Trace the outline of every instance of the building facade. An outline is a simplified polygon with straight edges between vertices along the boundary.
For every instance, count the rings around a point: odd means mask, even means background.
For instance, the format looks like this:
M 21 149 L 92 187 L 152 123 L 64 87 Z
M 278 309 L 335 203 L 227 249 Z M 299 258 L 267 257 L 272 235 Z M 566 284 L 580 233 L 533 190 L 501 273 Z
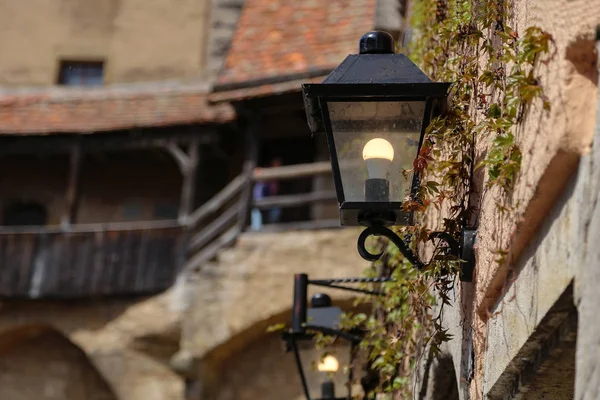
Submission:
M 210 100 L 213 78 L 219 71 L 240 16 L 243 2 L 196 0 L 183 3 L 114 1 L 91 4 L 82 1 L 40 2 L 33 4 L 0 3 L 2 26 L 0 73 L 0 252 L 1 338 L 0 397 L 15 399 L 176 399 L 223 396 L 225 360 L 210 366 L 218 384 L 206 384 L 181 344 L 191 329 L 207 339 L 214 336 L 209 329 L 220 321 L 188 316 L 188 308 L 200 290 L 198 282 L 213 290 L 221 279 L 206 275 L 221 252 L 245 238 L 252 210 L 266 215 L 274 206 L 282 211 L 275 224 L 263 224 L 257 243 L 272 242 L 273 232 L 293 231 L 286 245 L 290 249 L 268 264 L 284 266 L 278 281 L 283 291 L 292 286 L 288 278 L 299 264 L 285 262 L 290 253 L 301 253 L 293 238 L 303 238 L 318 247 L 328 243 L 334 253 L 349 253 L 332 228 L 337 222 L 321 209 L 331 207 L 334 197 L 326 183 L 331 174 L 328 163 L 314 157 L 316 142 L 308 135 L 297 87 L 247 102 Z M 278 195 L 261 201 L 252 197 L 254 182 L 280 180 Z M 281 299 L 266 309 L 283 316 L 290 305 Z M 224 346 L 234 336 L 234 332 L 214 337 L 212 347 Z M 237 314 L 244 310 L 223 299 L 216 305 Z M 264 313 L 249 316 L 239 329 L 258 324 L 253 318 L 272 318 Z M 333 274 L 342 276 L 334 263 L 320 263 Z M 267 169 L 272 158 L 279 158 L 284 166 Z M 249 296 L 261 294 L 256 285 L 248 285 Z M 51 346 L 54 351 L 39 355 L 40 349 Z M 39 360 L 53 367 L 40 371 Z
M 356 48 L 360 35 L 372 29 L 388 30 L 403 45 L 410 39 L 411 1 L 379 0 L 292 1 L 280 0 L 114 0 L 98 2 L 75 0 L 20 2 L 0 1 L 0 398 L 13 400 L 49 399 L 163 400 L 302 399 L 302 389 L 290 354 L 284 353 L 278 335 L 266 333 L 267 326 L 291 319 L 293 273 L 305 272 L 316 278 L 354 277 L 371 266 L 355 252 L 357 230 L 340 228 L 324 137 L 311 137 L 305 118 L 300 84 L 320 81 Z M 452 307 L 445 308 L 444 323 L 453 336 L 437 359 L 425 359 L 418 375 L 415 399 L 598 399 L 598 325 L 594 316 L 600 260 L 595 244 L 598 240 L 599 148 L 597 42 L 593 32 L 600 21 L 599 5 L 581 0 L 517 1 L 509 7 L 516 33 L 536 24 L 553 36 L 553 55 L 538 73 L 552 107 L 546 114 L 536 104 L 521 128 L 523 166 L 515 188 L 516 217 L 507 219 L 497 214 L 497 192 L 486 189 L 486 175 L 477 178 L 478 239 L 474 282 L 455 284 Z M 265 217 L 272 208 L 281 209 L 280 219 L 250 233 L 250 215 L 257 210 Z M 278 181 L 280 190 L 270 198 L 253 199 L 254 183 Z M 330 292 L 339 305 L 351 309 L 352 298 Z M 506 263 L 495 262 L 497 248 L 510 249 Z M 476 151 L 483 157 L 491 144 L 481 140 Z M 319 387 L 318 376 L 311 376 L 310 386 Z
M 85 70 L 90 83 L 124 83 L 204 78 L 207 54 L 210 2 L 202 0 L 191 0 L 174 4 L 167 1 L 140 2 L 119 0 L 88 4 L 80 1 L 49 2 L 43 0 L 32 3 L 23 4 L 6 1 L 2 3 L 2 38 L 0 42 L 0 49 L 4 55 L 0 73 L 0 84 L 5 87 L 48 86 L 67 81 L 70 77 L 69 68 Z

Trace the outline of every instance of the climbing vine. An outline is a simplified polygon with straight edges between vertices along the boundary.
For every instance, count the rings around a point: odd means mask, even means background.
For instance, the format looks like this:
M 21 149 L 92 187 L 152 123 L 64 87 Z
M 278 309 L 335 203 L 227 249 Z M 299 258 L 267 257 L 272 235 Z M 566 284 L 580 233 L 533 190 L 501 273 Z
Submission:
M 536 67 L 550 51 L 552 36 L 537 27 L 530 27 L 519 33 L 511 27 L 509 0 L 417 0 L 414 8 L 412 25 L 416 32 L 410 51 L 411 59 L 435 81 L 454 82 L 449 107 L 443 115 L 434 119 L 427 129 L 425 142 L 410 172 L 419 171 L 424 178 L 415 200 L 407 203 L 407 208 L 417 213 L 419 224 L 401 229 L 398 233 L 410 238 L 412 249 L 422 248 L 426 244 L 432 226 L 457 237 L 462 227 L 472 223 L 474 210 L 469 205 L 469 198 L 474 194 L 473 175 L 478 168 L 485 171 L 485 189 L 496 188 L 509 199 L 521 170 L 522 152 L 519 146 L 519 127 L 531 106 L 537 102 L 547 111 L 551 108 L 536 73 Z M 366 332 L 361 347 L 368 355 L 371 369 L 377 373 L 375 388 L 368 398 L 374 398 L 374 393 L 388 393 L 396 398 L 412 398 L 414 389 L 412 378 L 417 364 L 425 354 L 434 356 L 439 353 L 441 344 L 452 338 L 442 324 L 442 309 L 452 302 L 452 293 L 461 261 L 447 255 L 442 248 L 432 247 L 432 261 L 424 271 L 419 271 L 406 261 L 395 247 L 382 240 L 377 244 L 385 248 L 384 256 L 366 272 L 367 276 L 390 276 L 394 282 L 380 284 L 385 296 L 363 298 L 359 301 L 374 303 L 375 312 L 371 315 L 346 313 L 344 324 L 345 329 L 361 328 Z M 512 211 L 510 204 L 498 201 L 498 210 L 502 212 Z M 328 339 L 322 337 L 316 343 L 321 344 Z
M 402 256 L 396 247 L 380 239 L 374 246 L 384 250 L 384 255 L 365 272 L 366 277 L 392 277 L 392 282 L 365 285 L 367 289 L 378 289 L 384 295 L 363 297 L 357 301 L 374 305 L 374 313 L 346 313 L 342 325 L 347 330 L 361 329 L 365 334 L 360 346 L 368 358 L 370 391 L 366 398 L 374 399 L 377 393 L 400 399 L 412 398 L 414 393 L 414 372 L 423 356 L 436 356 L 441 351 L 440 346 L 452 337 L 442 323 L 443 308 L 452 304 L 454 289 L 461 263 L 456 257 L 448 255 L 444 248 L 427 242 L 433 227 L 457 238 L 463 227 L 473 224 L 474 211 L 470 204 L 471 197 L 475 195 L 474 174 L 478 169 L 485 172 L 485 184 L 478 189 L 496 189 L 502 198 L 497 203 L 499 213 L 515 212 L 509 200 L 521 169 L 522 155 L 518 130 L 533 104 L 548 112 L 550 106 L 537 75 L 537 66 L 550 52 L 552 36 L 538 27 L 530 27 L 520 32 L 511 27 L 510 0 L 415 0 L 412 23 L 415 33 L 409 52 L 410 57 L 434 81 L 453 82 L 448 107 L 443 114 L 432 120 L 426 130 L 426 138 L 409 174 L 417 171 L 423 176 L 416 197 L 405 203 L 408 210 L 415 212 L 418 224 L 398 230 L 414 250 L 427 247 L 430 261 L 425 269 L 418 271 Z M 317 347 L 329 345 L 334 338 L 317 334 Z

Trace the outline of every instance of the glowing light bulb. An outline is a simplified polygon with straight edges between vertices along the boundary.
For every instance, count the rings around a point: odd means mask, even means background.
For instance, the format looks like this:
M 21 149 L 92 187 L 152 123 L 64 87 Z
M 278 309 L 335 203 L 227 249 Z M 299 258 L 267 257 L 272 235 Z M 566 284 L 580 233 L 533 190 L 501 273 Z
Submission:
M 367 166 L 367 170 L 369 179 L 386 179 L 391 163 L 394 157 L 394 150 L 392 145 L 387 140 L 380 138 L 375 138 L 366 143 L 363 149 L 363 158 Z
M 337 372 L 339 368 L 339 363 L 337 359 L 333 356 L 331 355 L 327 355 L 327 356 L 321 359 L 317 367 L 318 371 L 323 372 Z

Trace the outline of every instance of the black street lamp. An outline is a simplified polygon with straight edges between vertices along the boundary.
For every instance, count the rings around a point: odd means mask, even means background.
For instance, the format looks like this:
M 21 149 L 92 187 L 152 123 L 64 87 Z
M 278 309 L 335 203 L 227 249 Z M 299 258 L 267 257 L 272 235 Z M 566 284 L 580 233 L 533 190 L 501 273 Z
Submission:
M 371 261 L 379 259 L 382 255 L 369 253 L 364 246 L 367 236 L 380 235 L 389 238 L 415 267 L 422 269 L 425 265 L 388 226 L 405 226 L 413 224 L 413 213 L 406 208 L 405 199 L 415 200 L 420 181 L 419 171 L 413 168 L 413 162 L 418 156 L 425 134 L 433 113 L 439 112 L 445 105 L 450 83 L 432 81 L 404 54 L 394 54 L 394 39 L 387 32 L 369 32 L 360 39 L 358 55 L 350 55 L 320 84 L 303 84 L 304 104 L 312 133 L 325 132 L 327 138 L 340 213 L 341 224 L 345 226 L 360 225 L 367 227 L 359 237 L 358 246 L 360 256 Z M 460 243 L 448 234 L 436 233 L 431 237 L 444 240 L 453 254 L 468 262 L 463 268 L 462 280 L 470 280 L 472 269 L 472 247 L 476 232 L 468 231 L 463 234 Z
M 380 292 L 345 286 L 348 283 L 385 282 L 391 280 L 387 278 L 350 278 L 319 280 L 309 280 L 307 274 L 294 274 L 294 294 L 291 329 L 283 333 L 282 338 L 286 342 L 288 351 L 294 352 L 297 367 L 305 396 L 307 400 L 349 400 L 353 398 L 351 388 L 353 377 L 353 367 L 348 368 L 348 375 L 345 386 L 344 395 L 336 397 L 336 388 L 332 376 L 340 373 L 340 362 L 338 357 L 351 361 L 362 338 L 362 332 L 356 331 L 348 332 L 339 328 L 342 311 L 339 307 L 332 306 L 331 298 L 327 294 L 318 293 L 313 296 L 308 307 L 307 289 L 309 284 L 373 295 L 382 295 Z M 328 354 L 317 359 L 310 357 L 310 353 L 314 353 L 312 342 L 316 331 L 336 338 L 333 347 L 325 349 Z M 320 388 L 320 398 L 316 398 L 316 394 L 311 392 L 307 376 L 309 372 L 305 370 L 306 360 L 303 361 L 302 355 L 306 356 L 308 352 L 309 357 L 314 359 L 321 383 Z M 360 380 L 365 394 L 374 389 L 372 377 L 368 376 Z

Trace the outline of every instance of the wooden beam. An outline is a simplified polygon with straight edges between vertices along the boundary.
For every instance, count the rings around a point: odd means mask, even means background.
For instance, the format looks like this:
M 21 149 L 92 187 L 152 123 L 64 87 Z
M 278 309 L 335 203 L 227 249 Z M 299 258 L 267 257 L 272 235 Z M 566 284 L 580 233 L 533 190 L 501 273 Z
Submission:
M 253 177 L 257 163 L 258 155 L 258 132 L 260 128 L 260 117 L 257 115 L 252 115 L 250 119 L 246 132 L 245 139 L 246 152 L 243 172 L 246 178 L 246 184 L 241 194 L 239 202 L 238 229 L 239 232 L 244 232 L 246 228 L 248 218 L 250 211 L 252 199 L 252 193 L 254 185 Z
M 185 143 L 195 138 L 201 144 L 213 143 L 217 135 L 209 129 L 207 133 L 189 132 L 183 128 L 178 128 L 168 133 L 155 134 L 150 132 L 134 133 L 99 133 L 91 135 L 47 135 L 42 137 L 38 136 L 0 136 L 0 155 L 9 154 L 62 154 L 70 152 L 74 143 L 79 142 L 83 152 L 116 151 L 139 149 L 158 149 L 163 148 L 170 143 Z
M 237 204 L 234 204 L 216 219 L 205 227 L 195 235 L 191 239 L 188 246 L 188 251 L 192 252 L 198 250 L 212 241 L 228 227 L 232 226 L 233 222 L 236 221 L 239 210 Z
M 240 234 L 239 227 L 236 225 L 228 230 L 199 252 L 193 255 L 186 263 L 183 269 L 188 271 L 192 270 L 196 271 L 205 263 L 216 257 L 219 251 L 223 248 L 234 244 Z
M 104 223 L 82 224 L 75 224 L 70 227 L 68 233 L 98 233 L 107 232 L 130 231 L 138 231 L 157 230 L 178 228 L 182 225 L 176 220 L 156 220 L 154 221 L 141 221 L 119 222 Z M 10 235 L 31 234 L 46 234 L 63 233 L 65 229 L 60 225 L 46 225 L 44 226 L 0 226 L 0 236 Z
M 238 194 L 246 182 L 247 176 L 242 173 L 235 178 L 226 186 L 222 189 L 214 196 L 191 214 L 186 222 L 190 226 L 194 226 L 209 215 L 215 212 L 229 202 L 234 196 Z
M 183 174 L 190 168 L 190 164 L 192 161 L 189 155 L 180 148 L 177 144 L 173 143 L 169 143 L 165 145 L 165 149 L 173 156 Z
M 69 175 L 66 196 L 66 209 L 61 221 L 63 226 L 68 227 L 76 222 L 80 195 L 80 184 L 81 168 L 82 152 L 80 144 L 74 144 L 71 150 Z
M 180 158 L 179 162 L 181 163 L 183 179 L 180 203 L 179 214 L 178 218 L 181 224 L 185 224 L 192 210 L 194 203 L 196 184 L 196 177 L 199 160 L 199 146 L 196 140 L 191 140 L 187 154 L 183 155 L 182 154 L 174 155 L 177 160 L 179 156 Z M 178 148 L 179 151 L 183 152 Z
M 335 191 L 321 191 L 315 192 L 288 195 L 270 196 L 253 202 L 253 207 L 261 209 L 266 209 L 276 207 L 289 207 L 300 206 L 320 202 L 337 200 Z
M 261 168 L 254 172 L 253 179 L 256 181 L 281 180 L 298 178 L 323 174 L 331 173 L 331 165 L 329 161 L 323 161 L 321 162 L 309 163 L 267 168 Z

